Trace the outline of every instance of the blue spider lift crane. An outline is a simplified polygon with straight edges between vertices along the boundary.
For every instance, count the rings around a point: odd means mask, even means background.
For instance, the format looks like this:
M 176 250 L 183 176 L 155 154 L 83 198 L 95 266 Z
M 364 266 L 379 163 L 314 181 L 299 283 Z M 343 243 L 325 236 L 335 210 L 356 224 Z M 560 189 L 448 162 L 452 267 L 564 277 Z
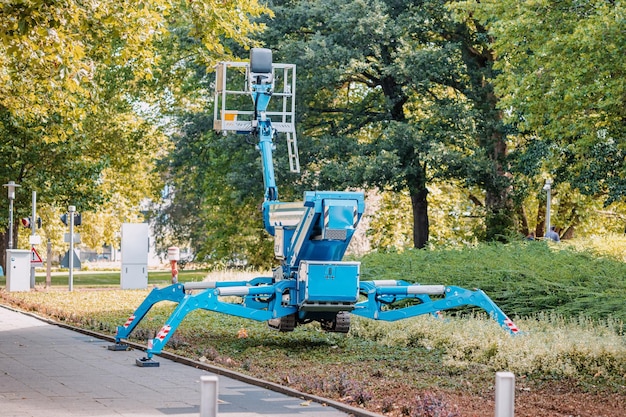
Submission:
M 360 280 L 360 262 L 341 261 L 365 209 L 364 193 L 349 191 L 306 191 L 302 202 L 280 202 L 276 185 L 272 155 L 275 148 L 274 139 L 277 132 L 286 134 L 291 172 L 300 172 L 295 129 L 295 65 L 273 63 L 271 49 L 255 48 L 251 50 L 249 62 L 220 62 L 216 67 L 214 129 L 225 134 L 230 131 L 254 136 L 261 157 L 265 192 L 262 208 L 265 229 L 274 239 L 275 258 L 281 262 L 270 277 L 259 277 L 245 281 L 176 283 L 162 288 L 154 288 L 123 326 L 119 326 L 111 350 L 124 350 L 128 348 L 124 341 L 156 303 L 167 300 L 178 304 L 154 338 L 149 339 L 145 358 L 137 359 L 136 364 L 143 367 L 159 366 L 152 356 L 160 353 L 185 316 L 195 310 L 200 309 L 266 322 L 270 327 L 283 332 L 292 331 L 297 325 L 317 321 L 324 331 L 344 333 L 349 331 L 351 314 L 377 320 L 395 321 L 425 314 L 433 314 L 463 306 L 475 306 L 483 309 L 509 333 L 516 335 L 518 328 L 483 291 L 443 285 L 421 285 L 402 280 Z M 232 99 L 246 95 L 252 98 L 252 110 L 229 109 L 230 105 L 242 102 Z M 243 86 L 233 90 L 233 80 L 242 77 Z M 271 97 L 277 97 L 277 106 L 269 107 Z

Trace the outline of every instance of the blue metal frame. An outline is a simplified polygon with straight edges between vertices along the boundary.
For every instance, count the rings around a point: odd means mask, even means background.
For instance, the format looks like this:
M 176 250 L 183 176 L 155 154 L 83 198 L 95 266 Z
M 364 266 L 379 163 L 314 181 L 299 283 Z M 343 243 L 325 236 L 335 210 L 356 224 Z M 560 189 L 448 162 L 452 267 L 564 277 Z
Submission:
M 223 313 L 228 315 L 241 317 L 263 322 L 275 318 L 295 313 L 298 309 L 294 306 L 282 306 L 281 302 L 283 293 L 295 287 L 295 283 L 289 280 L 284 280 L 273 285 L 243 286 L 249 289 L 243 296 L 245 300 L 243 304 L 230 303 L 218 300 L 220 295 L 238 295 L 240 294 L 222 291 L 218 288 L 205 290 L 195 294 L 189 294 L 180 302 L 156 336 L 148 346 L 147 357 L 160 353 L 165 345 L 187 314 L 198 309 Z M 256 301 L 262 296 L 268 297 L 266 302 Z M 226 285 L 219 288 L 228 288 Z
M 148 341 L 147 356 L 149 360 L 155 354 L 159 354 L 167 342 L 183 320 L 190 312 L 199 309 L 260 321 L 267 321 L 271 319 L 283 317 L 297 312 L 297 306 L 282 304 L 283 294 L 290 293 L 295 296 L 296 281 L 292 280 L 282 280 L 273 284 L 273 278 L 261 277 L 248 281 L 220 282 L 206 283 L 212 288 L 207 288 L 195 293 L 189 290 L 185 290 L 185 284 L 175 284 L 162 288 L 155 288 L 151 292 L 126 322 L 123 326 L 118 326 L 115 338 L 116 344 L 122 344 L 154 305 L 162 301 L 169 301 L 179 303 L 161 328 L 154 339 Z M 219 298 L 226 296 L 234 296 L 241 297 L 241 303 L 224 302 Z
M 498 322 L 500 326 L 512 335 L 517 334 L 519 331 L 511 319 L 481 290 L 469 290 L 455 286 L 445 286 L 440 299 L 433 300 L 429 295 L 419 293 L 420 285 L 398 280 L 395 286 L 378 286 L 374 281 L 360 281 L 360 292 L 368 299 L 357 303 L 352 313 L 356 315 L 376 320 L 395 321 L 426 314 L 436 314 L 442 311 L 465 306 L 473 306 L 481 308 L 488 313 L 491 318 Z M 401 301 L 408 299 L 418 300 L 420 304 L 394 309 L 385 308 L 394 302 Z
M 177 306 L 154 338 L 148 341 L 147 358 L 151 359 L 155 354 L 159 354 L 185 317 L 192 311 L 199 309 L 260 321 L 266 321 L 300 312 L 305 290 L 297 287 L 297 280 L 289 279 L 276 281 L 268 277 L 259 277 L 250 281 L 218 282 L 207 284 L 213 286 L 194 294 L 185 290 L 185 284 L 174 284 L 161 289 L 155 288 L 129 318 L 124 326 L 119 326 L 115 339 L 118 344 L 127 338 L 141 320 L 156 303 L 163 301 L 178 302 Z M 359 293 L 367 299 L 356 303 L 350 309 L 353 314 L 374 320 L 395 321 L 426 314 L 437 314 L 442 311 L 465 306 L 475 306 L 483 309 L 505 330 L 515 336 L 519 331 L 511 319 L 481 290 L 472 291 L 456 286 L 442 286 L 441 298 L 433 300 L 428 294 L 420 293 L 420 288 L 433 287 L 410 283 L 400 280 L 394 281 L 394 285 L 379 285 L 374 281 L 359 281 L 357 277 Z M 416 300 L 418 304 L 397 308 L 388 308 L 392 303 L 408 299 Z M 219 300 L 220 296 L 239 296 L 242 301 L 238 304 Z M 289 294 L 288 300 L 294 300 L 286 304 L 283 300 L 283 294 Z M 329 295 L 335 293 L 329 290 Z
M 249 87 L 255 110 L 252 122 L 252 132 L 258 139 L 258 148 L 261 154 L 264 186 L 263 218 L 266 231 L 276 237 L 277 257 L 282 262 L 271 277 L 259 277 L 249 281 L 175 284 L 151 292 L 124 325 L 117 328 L 116 346 L 126 339 L 153 306 L 160 301 L 170 301 L 178 304 L 155 338 L 148 341 L 147 357 L 137 363 L 154 363 L 151 359 L 154 354 L 159 354 L 187 314 L 198 309 L 226 314 L 259 321 L 278 319 L 292 315 L 302 322 L 313 320 L 334 320 L 337 325 L 339 312 L 351 311 L 355 315 L 377 320 L 394 321 L 466 306 L 475 306 L 483 309 L 510 334 L 518 333 L 517 327 L 482 290 L 473 291 L 453 286 L 413 284 L 402 280 L 360 281 L 360 263 L 341 261 L 365 209 L 364 194 L 360 192 L 306 191 L 301 209 L 298 204 L 279 202 L 273 163 L 274 137 L 275 132 L 266 113 L 273 89 L 273 74 L 267 72 L 271 63 L 271 51 L 257 51 L 264 72 L 251 74 Z M 224 296 L 239 296 L 239 303 L 223 301 Z M 276 216 L 274 225 L 270 216 L 273 211 Z

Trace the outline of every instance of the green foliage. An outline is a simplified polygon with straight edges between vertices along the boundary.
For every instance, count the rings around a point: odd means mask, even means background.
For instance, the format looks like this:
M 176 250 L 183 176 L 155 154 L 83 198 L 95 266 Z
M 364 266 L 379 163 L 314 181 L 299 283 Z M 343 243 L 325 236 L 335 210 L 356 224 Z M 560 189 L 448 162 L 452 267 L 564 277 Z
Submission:
M 190 244 L 194 251 L 196 261 L 209 264 L 215 267 L 221 267 L 245 261 L 248 266 L 255 268 L 264 268 L 271 266 L 273 258 L 273 242 L 263 229 L 261 213 L 258 208 L 263 196 L 261 170 L 257 150 L 247 142 L 247 137 L 240 135 L 222 136 L 212 132 L 212 119 L 203 114 L 188 114 L 180 117 L 182 128 L 179 134 L 174 135 L 175 149 L 162 160 L 160 169 L 167 176 L 168 190 L 164 205 L 156 208 L 155 215 L 159 247 L 163 250 L 174 244 L 181 245 Z
M 116 243 L 115 230 L 119 231 L 122 222 L 136 219 L 139 205 L 143 199 L 156 197 L 161 184 L 153 173 L 153 155 L 166 146 L 163 134 L 149 122 L 133 113 L 129 104 L 121 101 L 119 96 L 109 98 L 108 108 L 100 108 L 100 114 L 92 113 L 85 117 L 86 126 L 79 130 L 67 132 L 64 138 L 49 142 L 41 137 L 40 125 L 15 118 L 5 110 L 0 110 L 0 135 L 6 163 L 0 171 L 0 177 L 14 180 L 22 186 L 17 193 L 16 218 L 30 215 L 30 191 L 37 191 L 38 214 L 43 220 L 42 238 L 52 241 L 55 251 L 62 245 L 59 215 L 67 210 L 68 205 L 75 205 L 78 211 L 87 215 L 80 231 L 83 235 L 83 242 L 97 249 L 104 243 Z M 27 245 L 25 238 L 20 244 Z M 2 210 L 1 219 L 7 211 Z M 2 200 L 1 205 L 6 205 L 6 200 Z
M 457 182 L 443 182 L 435 181 L 429 185 L 428 203 L 429 217 L 429 245 L 439 248 L 448 246 L 457 247 L 475 244 L 484 233 L 483 209 L 475 204 L 462 186 Z M 368 225 L 367 235 L 372 249 L 380 252 L 399 251 L 412 247 L 412 237 L 411 233 L 412 217 L 405 207 L 410 204 L 410 198 L 406 192 L 384 192 L 373 196 L 368 194 L 367 205 L 372 207 L 373 214 Z
M 226 38 L 241 44 L 250 44 L 249 35 L 260 30 L 263 26 L 250 20 L 270 11 L 256 1 L 236 0 L 227 4 L 214 0 L 188 2 L 173 0 L 144 0 L 132 2 L 107 1 L 91 2 L 45 2 L 28 0 L 16 5 L 3 5 L 0 9 L 0 65 L 2 77 L 0 81 L 0 104 L 19 119 L 45 121 L 55 114 L 79 128 L 84 121 L 83 117 L 99 105 L 100 86 L 97 79 L 107 72 L 109 84 L 119 84 L 122 79 L 136 87 L 159 76 L 156 66 L 162 58 L 173 66 L 190 57 L 190 51 L 199 57 L 198 61 L 210 64 L 218 57 L 227 55 L 230 50 L 223 45 Z M 177 30 L 186 32 L 196 43 L 189 43 L 177 53 L 178 48 L 169 49 L 174 55 L 161 56 L 159 47 L 177 37 L 169 37 Z M 63 130 L 55 129 L 48 139 L 64 138 Z
M 443 352 L 442 365 L 452 373 L 472 372 L 478 366 L 483 366 L 492 371 L 504 370 L 532 379 L 544 381 L 576 379 L 582 384 L 598 384 L 614 389 L 622 383 L 626 366 L 626 352 L 623 345 L 623 322 L 612 320 L 593 322 L 583 318 L 568 319 L 561 316 L 548 314 L 538 314 L 530 318 L 515 321 L 527 333 L 519 337 L 502 337 L 501 330 L 496 326 L 489 326 L 487 321 L 475 318 L 440 320 L 430 317 L 420 317 L 400 323 L 374 323 L 362 319 L 356 322 L 350 333 L 352 337 L 373 340 L 395 349 L 417 347 Z
M 548 168 L 564 156 L 569 166 L 573 155 L 534 135 L 514 135 L 516 126 L 504 125 L 491 83 L 496 73 L 491 66 L 498 61 L 488 33 L 478 22 L 464 14 L 452 14 L 441 1 L 399 6 L 397 2 L 273 2 L 271 7 L 278 13 L 273 19 L 265 19 L 269 29 L 260 38 L 275 51 L 275 60 L 298 64 L 298 128 L 304 175 L 296 178 L 279 170 L 278 180 L 282 199 L 298 198 L 303 189 L 374 187 L 398 192 L 392 210 L 379 212 L 369 233 L 378 249 L 402 246 L 419 219 L 433 215 L 425 234 L 422 225 L 420 246 L 426 241 L 471 242 L 485 238 L 506 241 L 543 225 L 541 172 L 547 170 L 560 179 L 562 170 Z M 187 115 L 181 101 L 171 111 L 177 118 L 177 149 L 172 159 L 174 165 L 162 164 L 175 199 L 160 220 L 172 230 L 161 233 L 164 248 L 172 242 L 193 242 L 202 258 L 216 263 L 263 254 L 250 262 L 257 265 L 264 256 L 271 256 L 271 242 L 255 229 L 261 225 L 255 206 L 260 195 L 257 154 L 240 139 L 195 136 L 194 143 L 179 138 L 191 134 L 187 122 L 208 133 L 210 120 L 198 122 L 198 115 Z M 162 46 L 169 53 L 161 65 L 160 79 L 201 108 L 211 80 L 207 73 L 207 62 L 197 58 L 197 35 L 181 13 L 181 20 L 172 19 L 173 35 Z M 562 178 L 555 186 L 553 218 L 564 231 L 576 226 L 576 236 L 588 233 L 597 219 L 589 201 L 580 198 Z M 437 192 L 439 184 L 458 178 L 470 194 L 451 201 L 426 193 Z M 618 167 L 620 160 L 619 145 L 595 149 L 604 155 L 603 163 Z M 602 187 L 591 164 L 585 173 L 587 188 Z M 277 142 L 276 166 L 282 166 L 283 150 Z M 175 58 L 179 49 L 191 57 L 182 64 Z M 185 164 L 200 168 L 202 180 Z M 211 152 L 198 152 L 207 142 Z M 245 51 L 236 48 L 232 50 L 244 57 Z M 465 218 L 460 212 L 478 217 Z M 418 205 L 422 211 L 410 213 Z M 211 174 L 223 179 L 208 179 Z
M 111 1 L 82 3 L 26 1 L 16 5 L 4 5 L 0 10 L 0 20 L 2 27 L 0 41 L 0 66 L 3 70 L 3 78 L 0 84 L 1 106 L 19 119 L 44 122 L 55 116 L 67 120 L 69 125 L 80 130 L 84 116 L 93 110 L 98 90 L 94 77 L 104 68 L 119 67 L 129 72 L 131 78 L 137 80 L 148 76 L 154 57 L 150 43 L 163 32 L 163 11 L 167 6 L 167 1 L 153 0 L 131 4 Z M 49 141 L 65 137 L 63 128 L 53 126 L 47 132 Z
M 58 213 L 72 203 L 82 213 L 90 212 L 82 229 L 84 242 L 97 249 L 104 243 L 115 244 L 121 222 L 140 220 L 139 205 L 146 199 L 157 199 L 162 185 L 154 169 L 154 160 L 169 150 L 164 128 L 167 105 L 190 106 L 197 103 L 194 97 L 186 97 L 189 72 L 206 72 L 206 67 L 230 54 L 227 42 L 244 45 L 254 44 L 250 37 L 264 26 L 251 20 L 271 11 L 256 1 L 240 0 L 225 3 L 214 0 L 193 1 L 162 0 L 77 2 L 45 2 L 29 0 L 0 6 L 0 148 L 4 157 L 0 177 L 21 184 L 22 196 L 36 189 L 42 213 L 46 214 L 44 236 L 52 240 L 56 249 L 59 245 Z M 25 215 L 26 206 L 20 205 L 18 215 Z
M 367 204 L 376 204 L 375 210 L 370 221 L 367 233 L 372 249 L 383 252 L 400 250 L 406 247 L 411 247 L 411 227 L 412 219 L 409 212 L 404 208 L 408 203 L 409 197 L 402 193 L 391 193 L 387 192 L 379 196 L 379 204 L 374 203 L 370 197 Z
M 492 46 L 498 57 L 496 67 L 500 72 L 496 79 L 496 91 L 501 98 L 500 108 L 507 110 L 509 120 L 547 145 L 548 154 L 544 156 L 545 169 L 559 171 L 558 180 L 566 180 L 586 194 L 608 196 L 607 204 L 624 199 L 624 179 L 626 175 L 624 160 L 626 127 L 623 100 L 626 90 L 624 79 L 626 65 L 621 57 L 626 53 L 626 45 L 623 41 L 623 30 L 626 20 L 626 10 L 623 2 L 591 1 L 532 2 L 500 1 L 460 2 L 463 8 L 486 24 L 493 39 Z

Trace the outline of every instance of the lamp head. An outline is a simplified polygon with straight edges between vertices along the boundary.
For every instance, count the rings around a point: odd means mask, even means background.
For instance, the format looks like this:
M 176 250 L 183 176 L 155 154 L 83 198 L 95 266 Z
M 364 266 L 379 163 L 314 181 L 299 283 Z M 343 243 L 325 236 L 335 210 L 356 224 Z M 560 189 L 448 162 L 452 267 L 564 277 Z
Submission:
M 551 189 L 551 185 L 553 181 L 549 178 L 547 178 L 545 184 L 543 188 L 544 191 L 547 191 Z
M 7 187 L 8 191 L 8 196 L 9 200 L 14 200 L 15 198 L 15 189 L 21 186 L 12 181 L 10 181 L 2 186 Z

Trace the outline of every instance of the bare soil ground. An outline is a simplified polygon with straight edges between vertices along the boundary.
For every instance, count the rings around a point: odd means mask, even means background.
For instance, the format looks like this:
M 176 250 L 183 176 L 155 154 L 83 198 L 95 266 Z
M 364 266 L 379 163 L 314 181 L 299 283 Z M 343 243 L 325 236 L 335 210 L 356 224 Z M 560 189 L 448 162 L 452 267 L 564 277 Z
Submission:
M 384 384 L 388 381 L 380 381 L 380 394 L 360 407 L 391 417 L 490 417 L 494 415 L 495 404 L 494 391 L 489 389 L 483 394 L 477 394 L 435 390 L 416 391 L 410 387 L 392 387 Z M 626 417 L 626 395 L 614 393 L 586 393 L 560 383 L 556 383 L 539 389 L 533 389 L 517 384 L 515 395 L 515 417 Z M 355 405 L 355 398 L 347 396 L 335 399 Z
M 535 391 L 516 390 L 515 417 L 622 417 L 626 415 L 626 396 L 616 394 L 593 394 L 577 392 L 575 390 L 563 391 L 556 387 L 548 387 Z M 447 394 L 450 403 L 457 405 L 459 412 L 459 416 L 468 417 L 475 417 L 492 416 L 494 412 L 494 400 L 493 395 L 486 397 Z
M 493 417 L 495 408 L 495 375 L 486 371 L 481 375 L 469 373 L 448 375 L 445 370 L 426 366 L 420 369 L 410 369 L 404 361 L 390 361 L 386 358 L 378 361 L 365 360 L 359 363 L 345 363 L 333 361 L 332 365 L 318 361 L 302 361 L 302 369 L 297 369 L 297 361 L 283 360 L 281 366 L 268 367 L 244 366 L 245 372 L 259 378 L 282 384 L 298 390 L 366 409 L 390 417 Z M 626 386 L 611 390 L 606 387 L 585 386 L 579 381 L 552 381 L 540 380 L 530 381 L 520 376 L 516 381 L 515 417 L 626 417 Z M 222 366 L 235 368 L 241 372 L 243 364 L 217 356 L 213 362 Z

